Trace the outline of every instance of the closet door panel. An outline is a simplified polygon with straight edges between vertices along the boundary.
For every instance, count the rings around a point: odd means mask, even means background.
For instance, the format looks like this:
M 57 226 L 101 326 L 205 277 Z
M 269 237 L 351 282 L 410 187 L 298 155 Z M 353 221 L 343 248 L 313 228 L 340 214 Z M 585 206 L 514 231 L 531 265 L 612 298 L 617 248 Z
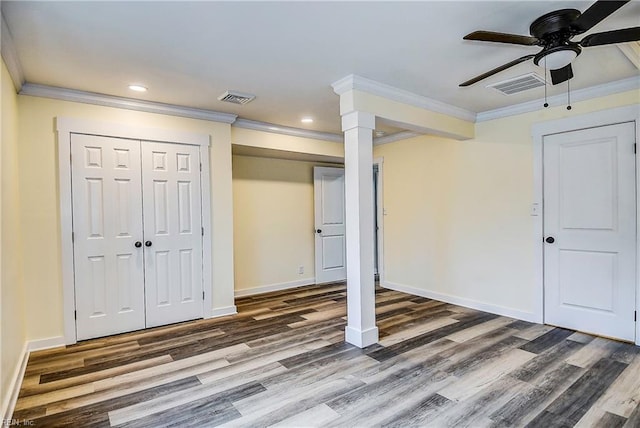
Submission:
M 140 142 L 135 140 L 76 134 L 71 135 L 75 286 L 77 339 L 81 340 L 145 328 L 143 249 L 135 246 L 143 237 Z
M 201 193 L 199 148 L 195 146 L 165 143 L 143 142 L 142 146 L 143 194 L 145 250 L 146 325 L 150 327 L 199 318 L 203 317 L 202 250 Z

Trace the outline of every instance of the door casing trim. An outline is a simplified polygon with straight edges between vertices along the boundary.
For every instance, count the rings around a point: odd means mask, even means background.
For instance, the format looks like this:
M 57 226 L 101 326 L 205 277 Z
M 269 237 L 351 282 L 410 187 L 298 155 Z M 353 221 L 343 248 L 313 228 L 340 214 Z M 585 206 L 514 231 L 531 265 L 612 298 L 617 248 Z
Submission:
M 56 117 L 55 123 L 58 151 L 58 163 L 60 224 L 61 271 L 62 275 L 64 340 L 67 345 L 77 343 L 75 319 L 75 290 L 72 234 L 73 230 L 72 217 L 71 166 L 71 134 L 85 134 L 159 142 L 194 145 L 199 146 L 199 150 L 202 167 L 201 175 L 202 209 L 202 223 L 204 227 L 203 244 L 203 287 L 205 291 L 203 311 L 204 318 L 212 317 L 212 294 L 211 287 L 212 281 L 211 242 L 211 206 L 209 153 L 210 143 L 210 135 L 163 129 L 139 127 L 107 122 L 65 117 Z
M 544 276 L 543 215 L 544 211 L 543 190 L 543 141 L 545 136 L 567 132 L 616 124 L 632 122 L 635 124 L 635 138 L 637 144 L 640 133 L 640 105 L 635 105 L 615 108 L 544 122 L 533 124 L 532 129 L 533 155 L 533 196 L 532 209 L 534 248 L 534 265 L 535 303 L 534 310 L 536 322 L 544 323 Z M 640 312 L 640 253 L 640 242 L 638 235 L 640 228 L 640 176 L 638 172 L 639 155 L 636 150 L 636 312 Z M 635 344 L 640 346 L 640 322 L 636 322 Z
M 376 236 L 377 236 L 378 260 L 377 259 L 378 269 L 379 283 L 384 284 L 384 216 L 383 183 L 383 171 L 384 157 L 373 158 L 373 164 L 378 167 L 377 184 L 377 194 L 375 195 L 377 208 L 376 214 L 378 229 Z

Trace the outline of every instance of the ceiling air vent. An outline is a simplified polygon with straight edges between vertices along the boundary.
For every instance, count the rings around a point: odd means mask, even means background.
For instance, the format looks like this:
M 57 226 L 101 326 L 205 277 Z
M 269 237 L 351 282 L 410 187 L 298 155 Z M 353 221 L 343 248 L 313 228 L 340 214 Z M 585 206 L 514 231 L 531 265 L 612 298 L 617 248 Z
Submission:
M 543 78 L 534 73 L 527 74 L 510 79 L 492 84 L 487 86 L 488 88 L 492 88 L 498 91 L 504 95 L 511 95 L 538 87 L 544 86 L 545 82 Z
M 227 91 L 217 98 L 219 100 L 224 102 L 228 102 L 242 105 L 246 104 L 255 99 L 255 95 L 249 94 L 233 91 Z

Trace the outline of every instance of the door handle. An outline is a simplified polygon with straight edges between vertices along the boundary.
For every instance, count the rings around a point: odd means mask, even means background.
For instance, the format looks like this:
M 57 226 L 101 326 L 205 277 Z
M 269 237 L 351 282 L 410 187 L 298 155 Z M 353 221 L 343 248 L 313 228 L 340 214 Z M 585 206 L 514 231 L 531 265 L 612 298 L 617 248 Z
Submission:
M 555 242 L 555 239 L 554 238 L 550 236 L 551 237 L 548 237 L 544 240 L 548 243 L 551 244 Z
M 136 241 L 134 245 L 136 248 L 140 248 L 142 246 L 142 242 L 138 241 Z
M 146 241 L 145 244 L 146 247 L 150 247 L 152 246 L 152 242 L 150 241 Z
M 322 231 L 321 229 L 317 229 L 316 231 L 319 235 L 320 233 L 321 235 Z

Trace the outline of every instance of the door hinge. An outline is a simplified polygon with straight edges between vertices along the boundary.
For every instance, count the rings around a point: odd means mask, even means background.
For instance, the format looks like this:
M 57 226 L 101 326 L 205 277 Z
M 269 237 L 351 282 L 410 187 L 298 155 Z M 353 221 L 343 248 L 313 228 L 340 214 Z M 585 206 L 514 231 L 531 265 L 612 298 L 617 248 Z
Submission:
M 203 300 L 205 300 L 205 293 L 203 290 L 202 295 Z
M 77 312 L 78 311 L 74 310 L 74 319 L 77 320 Z
M 637 322 L 637 311 L 634 311 L 634 322 Z
M 637 153 L 637 143 L 634 143 L 634 147 L 633 145 L 634 150 L 634 154 Z
M 204 236 L 204 227 L 202 227 L 201 230 L 201 235 Z
M 72 232 L 72 243 L 74 243 L 75 239 L 74 232 Z
M 202 170 L 202 163 L 200 163 L 199 167 L 200 165 L 200 173 Z
M 72 162 L 72 154 L 70 154 L 70 165 Z

